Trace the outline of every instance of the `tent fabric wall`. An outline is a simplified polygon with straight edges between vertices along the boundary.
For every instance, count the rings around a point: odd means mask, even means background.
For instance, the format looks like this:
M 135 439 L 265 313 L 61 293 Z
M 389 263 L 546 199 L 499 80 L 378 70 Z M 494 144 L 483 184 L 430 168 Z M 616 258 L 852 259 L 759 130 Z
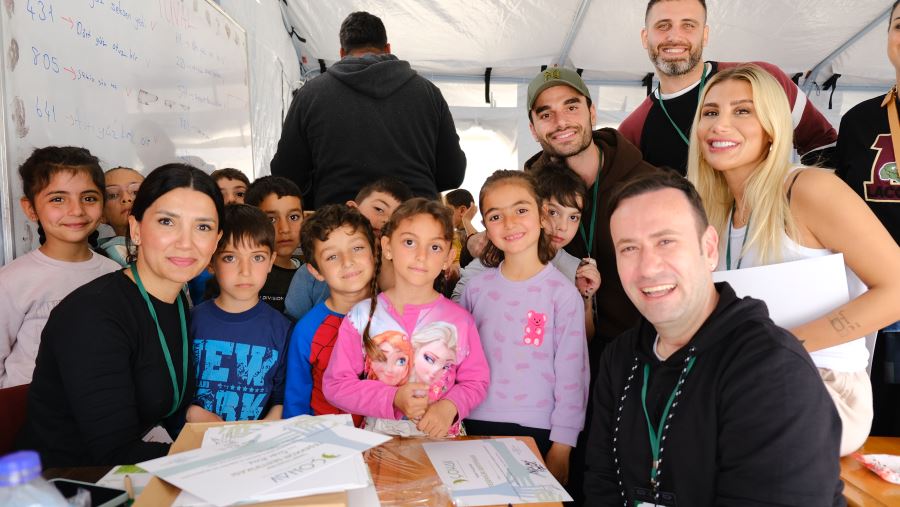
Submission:
M 287 0 L 284 10 L 286 20 L 306 42 L 293 39 L 298 52 L 307 59 L 304 72 L 317 72 L 319 58 L 329 65 L 338 59 L 338 32 L 341 21 L 352 11 L 366 10 L 383 18 L 393 51 L 424 74 L 451 76 L 481 76 L 488 67 L 493 67 L 492 76 L 528 78 L 543 64 L 561 63 L 583 69 L 587 81 L 638 83 L 652 67 L 640 42 L 646 3 L 608 0 L 498 0 L 414 1 L 378 2 L 374 0 L 339 0 L 325 3 L 302 0 Z M 709 59 L 738 61 L 765 60 L 780 66 L 789 74 L 810 71 L 890 8 L 891 3 L 880 0 L 768 0 L 744 1 L 708 0 L 709 44 L 703 55 Z M 834 72 L 842 73 L 841 85 L 881 87 L 893 81 L 894 73 L 884 54 L 887 21 L 884 17 L 884 26 L 857 40 L 825 65 L 817 80 L 821 84 Z
M 255 177 L 269 174 L 269 164 L 275 152 L 280 135 L 284 116 L 291 97 L 290 92 L 300 78 L 300 64 L 287 32 L 284 28 L 282 12 L 278 3 L 270 1 L 222 0 L 219 3 L 222 9 L 243 26 L 247 33 L 249 61 L 253 164 L 253 168 L 238 168 Z
M 467 132 L 473 126 L 494 131 L 497 151 L 511 151 L 518 167 L 540 147 L 533 141 L 523 109 L 525 86 L 543 65 L 559 64 L 581 69 L 597 106 L 599 127 L 618 125 L 647 95 L 641 79 L 653 69 L 639 36 L 644 24 L 646 1 L 620 2 L 612 0 L 457 0 L 380 2 L 373 0 L 337 0 L 325 3 L 308 0 L 286 0 L 282 6 L 285 26 L 297 33 L 291 40 L 299 58 L 304 80 L 318 75 L 320 58 L 328 67 L 339 58 L 339 25 L 349 13 L 363 9 L 383 19 L 393 52 L 443 89 L 463 139 L 487 137 L 478 131 Z M 814 82 L 799 81 L 811 100 L 837 128 L 842 114 L 859 101 L 884 93 L 896 78 L 885 52 L 888 13 L 891 3 L 884 0 L 766 0 L 746 1 L 708 0 L 709 43 L 704 52 L 704 59 L 728 61 L 768 61 L 781 67 L 789 75 L 819 69 Z M 464 187 L 476 194 L 486 174 L 471 143 L 462 143 L 471 163 Z M 490 66 L 492 90 L 497 90 L 489 105 L 484 103 L 483 75 Z M 821 86 L 833 73 L 841 73 L 836 92 L 821 90 Z M 516 86 L 514 101 L 507 89 L 501 95 L 499 86 Z

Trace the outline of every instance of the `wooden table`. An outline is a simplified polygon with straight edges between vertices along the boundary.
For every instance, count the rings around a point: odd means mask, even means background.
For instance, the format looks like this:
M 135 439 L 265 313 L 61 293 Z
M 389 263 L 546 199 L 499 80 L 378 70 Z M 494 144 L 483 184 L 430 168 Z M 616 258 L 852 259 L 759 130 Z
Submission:
M 866 468 L 852 457 L 848 456 L 841 459 L 841 478 L 844 482 L 844 494 L 850 507 L 880 507 L 887 506 L 900 507 L 900 485 L 891 484 Z M 900 438 L 886 437 L 869 437 L 863 446 L 858 452 L 862 454 L 885 454 L 900 455 Z
M 364 453 L 365 460 L 368 465 L 381 502 L 394 505 L 407 505 L 451 506 L 452 502 L 445 490 L 422 446 L 428 439 L 396 437 L 389 441 Z M 111 467 L 72 467 L 70 468 L 53 468 L 45 471 L 44 475 L 47 479 L 60 477 L 94 483 L 107 473 Z M 164 495 L 163 501 L 169 503 L 177 496 L 179 489 L 155 478 L 151 495 Z M 346 494 L 317 495 L 314 505 L 346 505 Z M 528 445 L 536 455 L 540 456 L 533 439 L 529 437 L 515 437 Z M 270 502 L 263 505 L 297 505 L 299 499 L 290 499 L 277 502 Z M 137 505 L 155 504 L 159 496 L 154 496 L 150 502 L 142 495 L 138 498 Z M 531 507 L 561 507 L 562 503 L 536 503 L 527 505 Z M 483 437 L 460 437 L 460 439 L 475 439 Z M 186 450 L 175 448 L 175 452 Z
M 451 506 L 452 502 L 424 450 L 422 443 L 430 440 L 419 438 L 394 437 L 392 440 L 365 452 L 364 456 L 369 468 L 381 502 L 393 505 L 405 505 Z M 514 437 L 526 443 L 536 456 L 541 456 L 532 437 Z M 526 504 L 530 507 L 562 507 L 560 502 Z M 459 439 L 479 439 L 485 437 L 459 437 Z

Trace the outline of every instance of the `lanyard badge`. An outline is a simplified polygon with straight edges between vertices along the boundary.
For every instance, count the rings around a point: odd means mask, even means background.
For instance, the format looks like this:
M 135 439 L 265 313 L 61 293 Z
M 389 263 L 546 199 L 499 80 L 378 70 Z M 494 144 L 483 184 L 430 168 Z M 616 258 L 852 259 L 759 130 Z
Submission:
M 686 145 L 690 145 L 688 137 L 680 128 L 673 119 L 667 110 L 665 106 L 659 86 L 657 87 L 657 94 L 658 102 L 662 110 L 677 133 Z M 707 73 L 705 68 L 706 64 L 704 62 L 704 68 L 699 85 L 698 98 L 698 106 L 704 89 L 707 76 Z
M 188 346 L 186 320 L 180 292 L 176 301 L 178 308 L 182 341 L 182 376 L 183 382 L 179 390 L 176 374 L 170 352 L 166 342 L 165 336 L 162 330 L 154 307 L 142 282 L 135 264 L 130 264 L 130 269 L 140 293 L 146 304 L 157 329 L 159 340 L 170 376 L 173 390 L 173 402 L 171 408 L 165 417 L 171 416 L 181 404 L 186 389 L 187 379 Z
M 586 234 L 583 220 L 579 225 L 579 230 L 586 247 L 586 254 L 588 258 L 592 258 L 592 250 L 596 228 L 595 228 L 597 212 L 599 205 L 597 201 L 600 175 L 604 162 L 604 158 L 602 150 L 600 150 L 600 158 L 596 177 L 593 185 L 591 207 L 590 232 Z

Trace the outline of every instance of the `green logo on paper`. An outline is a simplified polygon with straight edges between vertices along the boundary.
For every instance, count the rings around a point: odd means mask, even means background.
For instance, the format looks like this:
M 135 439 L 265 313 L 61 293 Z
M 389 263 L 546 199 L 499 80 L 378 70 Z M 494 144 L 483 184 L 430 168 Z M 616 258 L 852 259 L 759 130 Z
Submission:
M 463 483 L 467 482 L 464 471 L 461 468 L 455 461 L 450 460 L 446 460 L 442 463 L 445 468 L 445 471 L 447 475 L 451 480 L 454 485 Z

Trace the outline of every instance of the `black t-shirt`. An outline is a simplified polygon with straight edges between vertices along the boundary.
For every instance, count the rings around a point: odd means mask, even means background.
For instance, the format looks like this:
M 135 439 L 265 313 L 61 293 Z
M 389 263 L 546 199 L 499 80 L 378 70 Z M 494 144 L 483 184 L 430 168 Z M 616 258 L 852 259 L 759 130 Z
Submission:
M 659 105 L 659 98 L 654 94 L 650 96 L 656 107 L 650 108 L 644 125 L 639 147 L 644 156 L 645 161 L 657 167 L 668 167 L 676 169 L 681 175 L 686 175 L 688 148 L 673 125 L 677 125 L 683 134 L 689 139 L 693 120 L 698 104 L 700 87 L 696 86 L 683 94 L 676 97 L 664 100 L 665 112 Z M 715 62 L 711 62 L 712 69 L 707 80 L 717 71 Z M 666 115 L 667 111 L 672 121 Z
M 284 314 L 285 308 L 285 304 L 284 300 L 290 286 L 292 280 L 297 268 L 293 268 L 289 269 L 273 265 L 272 269 L 268 276 L 264 285 L 260 291 L 259 298 L 278 311 Z
M 836 174 L 844 180 L 869 206 L 898 244 L 900 244 L 900 179 L 892 142 L 886 108 L 881 106 L 885 96 L 882 95 L 860 103 L 848 111 L 841 120 L 837 145 L 837 155 L 838 161 Z
M 168 304 L 151 296 L 174 366 L 179 390 L 185 381 L 182 371 L 183 360 L 187 360 L 187 383 L 182 404 L 170 418 L 163 420 L 172 407 L 174 392 L 155 324 L 137 287 L 121 270 L 100 277 L 70 293 L 51 313 L 43 332 L 28 400 L 27 420 L 19 441 L 20 447 L 39 450 L 44 467 L 107 465 L 134 463 L 166 455 L 169 444 L 142 442 L 142 435 L 162 422 L 174 439 L 184 420 L 184 412 L 194 393 L 194 369 L 190 355 L 184 358 L 177 303 Z

